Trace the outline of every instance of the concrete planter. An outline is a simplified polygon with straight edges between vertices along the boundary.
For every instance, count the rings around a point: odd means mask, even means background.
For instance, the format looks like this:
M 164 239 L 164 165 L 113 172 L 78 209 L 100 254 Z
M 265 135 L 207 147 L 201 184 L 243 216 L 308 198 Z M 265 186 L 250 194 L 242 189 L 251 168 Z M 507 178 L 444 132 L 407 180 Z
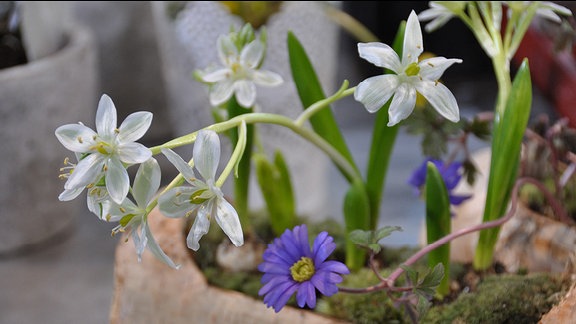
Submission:
M 0 122 L 0 151 L 4 153 L 0 161 L 0 206 L 0 254 L 10 254 L 43 244 L 48 240 L 67 231 L 77 216 L 85 206 L 85 202 L 81 199 L 69 202 L 60 202 L 57 197 L 63 189 L 63 181 L 58 179 L 59 169 L 63 166 L 62 161 L 67 155 L 74 161 L 74 156 L 59 143 L 54 134 L 55 129 L 62 124 L 94 119 L 95 108 L 97 104 L 96 91 L 98 77 L 96 67 L 96 47 L 91 34 L 80 26 L 71 26 L 65 45 L 58 51 L 27 64 L 0 70 Z
M 205 277 L 192 258 L 186 245 L 185 220 L 164 217 L 156 208 L 149 216 L 149 225 L 158 243 L 163 249 L 176 263 L 181 264 L 181 268 L 177 270 L 171 268 L 157 259 L 147 251 L 143 254 L 141 264 L 137 260 L 137 255 L 132 241 L 121 240 L 116 250 L 114 274 L 115 286 L 110 316 L 110 324 L 131 323 L 262 323 L 300 323 L 317 324 L 340 323 L 336 320 L 321 316 L 310 311 L 289 307 L 283 308 L 281 312 L 276 313 L 262 302 L 239 292 L 226 290 L 209 285 Z

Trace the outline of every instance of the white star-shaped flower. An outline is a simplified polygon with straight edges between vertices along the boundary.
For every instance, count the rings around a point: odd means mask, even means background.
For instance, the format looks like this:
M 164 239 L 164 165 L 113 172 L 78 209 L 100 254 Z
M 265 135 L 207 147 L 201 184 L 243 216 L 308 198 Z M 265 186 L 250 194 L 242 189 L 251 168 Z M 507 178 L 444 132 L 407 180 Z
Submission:
M 395 51 L 388 45 L 375 42 L 358 44 L 359 56 L 377 66 L 386 68 L 394 72 L 394 74 L 385 74 L 369 78 L 358 84 L 354 94 L 355 99 L 363 104 L 369 112 L 376 112 L 392 97 L 392 101 L 389 108 L 389 121 L 388 126 L 393 126 L 410 115 L 415 107 L 418 92 L 444 117 L 456 123 L 459 119 L 459 109 L 455 98 L 449 89 L 438 81 L 446 69 L 455 63 L 462 63 L 461 59 L 447 59 L 443 57 L 435 57 L 423 60 L 419 62 L 418 59 L 423 50 L 422 34 L 416 13 L 412 11 L 407 21 L 401 61 Z
M 55 134 L 59 141 L 67 148 L 81 157 L 69 175 L 64 187 L 65 191 L 61 194 L 60 199 L 65 200 L 78 195 L 82 189 L 88 186 L 92 187 L 104 177 L 106 188 L 111 198 L 117 203 L 121 203 L 127 195 L 129 190 L 129 177 L 125 165 L 129 165 L 141 163 L 149 159 L 152 155 L 151 151 L 144 145 L 134 142 L 142 137 L 151 125 L 152 113 L 148 112 L 136 112 L 129 115 L 117 129 L 117 113 L 114 104 L 109 96 L 103 95 L 100 100 L 96 114 L 96 132 L 81 123 L 64 125 L 55 130 Z
M 429 4 L 430 8 L 425 10 L 418 14 L 418 18 L 422 21 L 426 21 L 431 20 L 425 27 L 426 31 L 430 32 L 435 30 L 443 26 L 459 12 L 464 10 L 466 7 L 466 1 L 430 1 Z
M 187 216 L 196 211 L 195 219 L 187 238 L 187 246 L 193 250 L 199 250 L 199 239 L 208 232 L 211 218 L 215 217 L 216 221 L 235 246 L 241 246 L 244 242 L 242 229 L 237 213 L 231 204 L 225 200 L 221 189 L 215 185 L 215 178 L 220 156 L 220 143 L 217 133 L 207 130 L 200 130 L 193 149 L 193 159 L 196 168 L 204 180 L 196 178 L 193 168 L 183 160 L 180 156 L 170 149 L 162 149 L 162 152 L 184 177 L 191 186 L 181 186 L 170 189 L 158 199 L 160 211 L 168 217 L 180 217 Z
M 254 105 L 256 98 L 256 85 L 272 87 L 280 84 L 284 81 L 280 75 L 270 71 L 259 69 L 265 53 L 265 47 L 262 41 L 257 39 L 245 45 L 240 52 L 229 35 L 222 35 L 217 39 L 218 55 L 223 67 L 219 68 L 211 68 L 197 74 L 202 81 L 211 84 L 210 95 L 210 102 L 212 106 L 218 106 L 226 102 L 235 94 L 237 100 L 240 105 L 246 108 L 250 108 Z
M 132 192 L 133 201 L 127 198 L 119 205 L 112 201 L 107 201 L 106 207 L 102 210 L 107 214 L 103 217 L 107 220 L 117 220 L 121 223 L 112 231 L 115 233 L 129 231 L 134 243 L 138 257 L 139 263 L 146 247 L 159 259 L 174 268 L 180 268 L 165 253 L 156 242 L 148 226 L 146 218 L 148 214 L 148 206 L 153 200 L 158 191 L 161 181 L 161 171 L 157 161 L 152 157 L 140 165 L 135 177 Z

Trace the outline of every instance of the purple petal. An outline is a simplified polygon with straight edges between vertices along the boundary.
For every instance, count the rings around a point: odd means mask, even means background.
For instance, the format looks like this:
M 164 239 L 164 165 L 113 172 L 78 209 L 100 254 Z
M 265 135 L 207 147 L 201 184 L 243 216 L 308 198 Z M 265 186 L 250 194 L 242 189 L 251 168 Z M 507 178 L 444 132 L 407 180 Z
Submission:
M 306 282 L 302 282 L 297 292 L 296 298 L 298 306 L 302 308 L 307 304 L 310 308 L 314 308 L 316 305 L 316 291 L 314 285 L 308 281 L 304 281 Z

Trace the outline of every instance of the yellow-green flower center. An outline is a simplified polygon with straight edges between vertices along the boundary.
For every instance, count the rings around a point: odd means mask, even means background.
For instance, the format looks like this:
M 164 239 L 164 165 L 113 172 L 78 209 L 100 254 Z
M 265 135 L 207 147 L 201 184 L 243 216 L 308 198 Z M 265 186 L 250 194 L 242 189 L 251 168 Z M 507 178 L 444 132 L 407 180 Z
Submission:
M 415 76 L 419 74 L 420 68 L 417 62 L 415 62 L 410 64 L 406 67 L 405 72 L 407 76 Z
M 200 196 L 208 189 L 202 189 L 195 191 L 190 197 L 190 203 L 195 204 L 201 204 L 207 200 L 209 199 Z
M 293 264 L 290 268 L 291 275 L 294 280 L 298 282 L 302 282 L 310 279 L 314 275 L 315 271 L 314 263 L 312 259 L 307 257 L 302 257 L 300 260 Z
M 89 148 L 93 151 L 96 151 L 103 155 L 108 155 L 113 152 L 113 148 L 109 143 L 102 141 L 100 141 L 91 147 Z

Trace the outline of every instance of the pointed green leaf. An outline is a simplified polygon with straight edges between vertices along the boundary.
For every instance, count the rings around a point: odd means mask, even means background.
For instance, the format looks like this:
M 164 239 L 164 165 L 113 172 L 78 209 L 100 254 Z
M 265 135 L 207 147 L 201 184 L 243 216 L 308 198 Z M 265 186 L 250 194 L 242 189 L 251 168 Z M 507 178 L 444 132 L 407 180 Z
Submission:
M 392 232 L 397 231 L 402 231 L 402 228 L 398 226 L 384 226 L 374 232 L 374 237 L 373 239 L 375 243 L 379 242 L 382 239 L 390 235 L 391 235 Z
M 265 201 L 272 229 L 277 236 L 281 235 L 286 229 L 291 228 L 296 225 L 296 219 L 293 192 L 290 178 L 280 153 L 276 152 L 275 164 L 272 164 L 264 154 L 254 154 L 253 159 L 258 183 Z
M 390 159 L 399 128 L 398 124 L 392 127 L 387 126 L 389 119 L 388 110 L 390 102 L 387 102 L 376 114 L 376 118 L 373 131 L 369 158 L 368 161 L 366 177 L 366 186 L 369 197 L 370 207 L 371 212 L 370 219 L 371 229 L 377 228 L 380 207 L 385 181 Z M 404 34 L 405 22 L 402 22 L 397 33 L 393 46 L 394 50 L 401 56 Z
M 434 163 L 428 161 L 427 168 L 425 189 L 426 197 L 426 220 L 427 240 L 429 244 L 451 233 L 451 220 L 449 194 L 443 179 L 439 171 Z M 450 242 L 433 250 L 428 255 L 428 263 L 430 267 L 434 266 L 438 264 L 443 265 L 447 272 L 449 271 L 450 253 Z M 438 288 L 438 294 L 442 297 L 449 293 L 449 285 L 448 276 L 446 276 Z
M 494 220 L 503 216 L 507 210 L 512 188 L 517 178 L 522 140 L 528 123 L 532 101 L 532 86 L 528 62 L 525 58 L 518 70 L 513 82 L 511 92 L 501 119 L 496 118 L 494 122 L 494 129 L 492 145 L 491 163 L 483 221 L 485 222 Z M 479 270 L 484 270 L 492 265 L 494 249 L 499 233 L 499 227 L 480 231 L 479 239 L 474 259 L 474 267 Z
M 344 200 L 344 217 L 346 232 L 350 233 L 355 230 L 370 230 L 369 217 L 369 203 L 364 184 L 362 181 L 354 181 L 351 185 L 346 194 Z M 350 239 L 348 233 L 346 241 L 346 265 L 352 270 L 358 270 L 364 266 L 366 257 L 366 251 L 359 249 Z
M 323 90 L 316 73 L 303 47 L 295 35 L 289 31 L 287 40 L 290 64 L 293 79 L 299 95 L 302 104 L 305 109 L 315 103 L 326 98 Z M 355 164 L 352 156 L 342 135 L 331 110 L 329 107 L 320 111 L 310 118 L 310 122 L 315 132 L 325 139 L 328 142 L 354 166 Z

